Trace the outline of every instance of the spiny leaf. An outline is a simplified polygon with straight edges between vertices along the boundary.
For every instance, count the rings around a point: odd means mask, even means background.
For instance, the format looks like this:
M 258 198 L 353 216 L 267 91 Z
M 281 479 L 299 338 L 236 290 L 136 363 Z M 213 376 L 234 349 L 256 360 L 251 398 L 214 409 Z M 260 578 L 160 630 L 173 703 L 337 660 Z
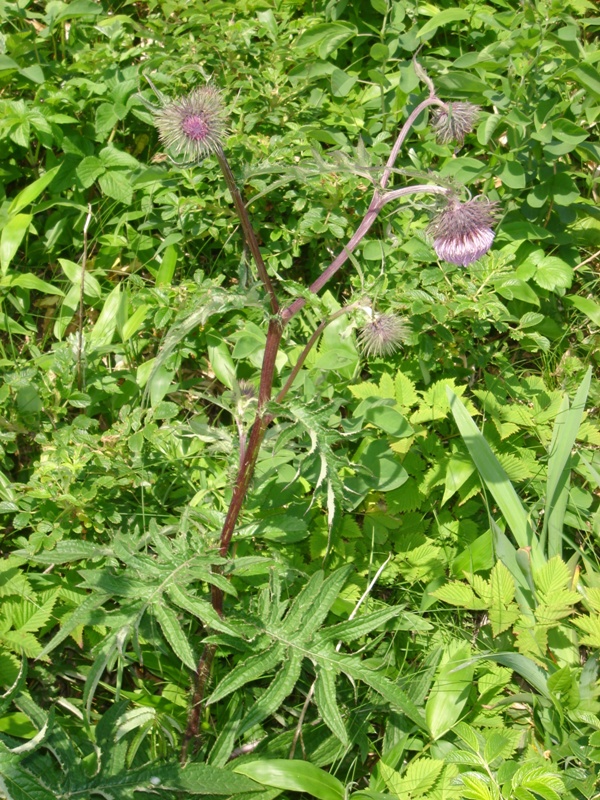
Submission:
M 214 703 L 248 683 L 261 677 L 275 667 L 282 659 L 285 651 L 282 645 L 274 644 L 268 650 L 250 657 L 233 669 L 221 682 L 206 702 L 210 704 Z
M 303 656 L 298 650 L 290 649 L 284 655 L 283 666 L 269 687 L 263 692 L 242 723 L 238 732 L 240 736 L 255 725 L 261 722 L 276 711 L 285 699 L 292 691 L 300 676 Z
M 389 620 L 401 615 L 405 611 L 403 607 L 395 606 L 391 606 L 357 618 L 328 627 L 320 632 L 320 638 L 324 641 L 336 641 L 340 640 L 346 642 L 359 638 L 369 633 L 378 629 Z
M 182 662 L 192 670 L 196 670 L 196 659 L 189 642 L 175 613 L 169 606 L 163 603 L 155 603 L 148 608 L 157 620 L 166 639 L 176 655 L 180 658 Z
M 335 670 L 325 666 L 321 665 L 317 669 L 317 676 L 315 688 L 315 701 L 324 723 L 341 742 L 345 746 L 349 745 L 348 735 L 337 702 L 335 684 Z

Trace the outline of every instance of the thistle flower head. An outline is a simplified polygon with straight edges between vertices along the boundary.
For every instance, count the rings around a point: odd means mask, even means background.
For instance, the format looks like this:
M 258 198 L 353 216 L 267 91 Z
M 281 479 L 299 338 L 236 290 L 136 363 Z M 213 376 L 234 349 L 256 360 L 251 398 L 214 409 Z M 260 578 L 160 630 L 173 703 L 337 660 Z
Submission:
M 494 222 L 495 204 L 481 197 L 462 203 L 454 197 L 449 200 L 447 205 L 430 224 L 428 232 L 433 239 L 433 246 L 440 259 L 457 265 L 466 266 L 482 257 L 491 247 L 495 236 L 492 226 Z
M 358 343 L 366 356 L 387 356 L 395 352 L 408 337 L 410 331 L 406 321 L 390 313 L 374 314 L 369 322 L 362 327 L 358 335 Z
M 220 148 L 226 132 L 226 114 L 220 92 L 210 84 L 193 90 L 187 97 L 164 101 L 161 107 L 154 111 L 154 121 L 159 133 L 159 137 L 167 149 L 171 149 L 178 155 L 182 155 L 187 162 L 197 161 Z
M 466 135 L 472 131 L 479 113 L 479 108 L 472 104 L 464 102 L 448 103 L 443 107 L 437 109 L 432 116 L 432 125 L 436 135 L 438 143 L 445 144 L 455 141 L 462 144 Z

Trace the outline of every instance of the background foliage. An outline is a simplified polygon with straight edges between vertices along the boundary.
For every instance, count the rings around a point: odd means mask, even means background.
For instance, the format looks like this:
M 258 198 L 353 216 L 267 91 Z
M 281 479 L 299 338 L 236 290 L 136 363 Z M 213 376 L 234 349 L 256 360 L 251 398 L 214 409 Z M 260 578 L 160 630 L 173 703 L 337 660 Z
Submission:
M 600 89 L 597 8 L 586 0 L 416 3 L 412 0 L 117 2 L 19 0 L 0 9 L 0 369 L 0 511 L 3 522 L 0 612 L 0 793 L 12 798 L 244 795 L 264 800 L 301 791 L 323 800 L 400 798 L 592 798 L 598 796 L 600 602 L 597 421 L 600 305 L 596 300 L 600 219 L 598 192 Z M 222 88 L 230 113 L 229 157 L 247 196 L 269 272 L 291 297 L 317 276 L 349 237 L 367 209 L 371 178 L 386 160 L 398 126 L 427 93 L 411 62 L 416 52 L 442 98 L 480 104 L 480 121 L 461 149 L 437 143 L 423 115 L 395 165 L 413 176 L 434 172 L 498 201 L 502 214 L 493 251 L 468 269 L 438 262 L 425 234 L 432 207 L 418 202 L 391 207 L 326 293 L 293 321 L 277 365 L 281 385 L 317 322 L 356 295 L 408 318 L 411 332 L 401 353 L 366 362 L 355 343 L 352 321 L 342 317 L 328 327 L 269 431 L 230 559 L 215 555 L 237 465 L 239 440 L 252 420 L 255 401 L 240 381 L 257 386 L 269 312 L 243 247 L 228 193 L 212 157 L 190 170 L 166 160 L 141 95 L 155 102 L 144 74 L 169 97 L 212 79 Z M 186 724 L 191 679 L 204 641 L 218 645 L 198 748 L 184 770 L 174 762 Z M 211 584 L 226 591 L 225 616 L 220 620 L 210 605 Z

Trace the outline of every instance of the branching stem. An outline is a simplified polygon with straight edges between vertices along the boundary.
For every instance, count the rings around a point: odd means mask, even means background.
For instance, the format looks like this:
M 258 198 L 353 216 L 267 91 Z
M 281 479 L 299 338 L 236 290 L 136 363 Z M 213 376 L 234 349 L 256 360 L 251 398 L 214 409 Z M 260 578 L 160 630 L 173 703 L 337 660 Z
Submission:
M 226 557 L 253 475 L 260 448 L 267 429 L 274 416 L 265 409 L 271 399 L 277 355 L 285 326 L 306 305 L 306 299 L 299 297 L 281 312 L 280 307 L 259 249 L 258 242 L 234 177 L 223 151 L 219 149 L 217 156 L 240 220 L 246 240 L 256 263 L 259 275 L 268 295 L 273 315 L 269 323 L 261 372 L 257 411 L 239 466 L 230 503 L 220 536 L 219 556 Z M 435 96 L 431 96 L 416 107 L 400 131 L 385 168 L 379 187 L 375 191 L 366 214 L 348 243 L 308 289 L 316 295 L 339 270 L 372 227 L 380 212 L 388 203 L 409 195 L 420 193 L 445 194 L 450 190 L 434 184 L 418 185 L 385 191 L 399 151 L 411 127 L 422 111 L 430 105 L 446 105 Z M 187 757 L 190 744 L 198 736 L 204 693 L 214 654 L 214 645 L 206 645 L 196 671 L 192 704 L 182 750 L 182 764 Z M 302 351 L 285 384 L 276 397 L 276 402 L 281 402 L 291 387 L 312 348 L 327 325 L 335 319 L 353 309 L 355 304 L 341 309 L 319 324 Z M 213 585 L 211 589 L 213 608 L 222 617 L 224 596 L 222 589 Z

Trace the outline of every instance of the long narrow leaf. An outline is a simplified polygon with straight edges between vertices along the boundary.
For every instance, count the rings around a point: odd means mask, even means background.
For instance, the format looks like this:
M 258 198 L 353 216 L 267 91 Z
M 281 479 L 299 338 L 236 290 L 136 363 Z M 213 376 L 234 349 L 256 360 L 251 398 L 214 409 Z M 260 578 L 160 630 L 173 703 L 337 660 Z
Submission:
M 335 685 L 335 671 L 322 665 L 317 669 L 317 679 L 315 687 L 315 701 L 323 721 L 332 732 L 345 746 L 349 746 L 349 738 L 339 708 L 337 701 Z
M 226 676 L 206 702 L 209 704 L 214 703 L 246 684 L 261 677 L 272 669 L 282 660 L 284 651 L 281 645 L 275 644 L 268 650 L 250 657 L 238 665 Z
M 293 690 L 301 674 L 303 655 L 297 650 L 290 649 L 284 658 L 283 666 L 269 687 L 263 692 L 242 723 L 237 735 L 242 734 L 276 712 L 284 700 Z
M 519 547 L 531 549 L 532 557 L 535 566 L 542 566 L 543 558 L 539 550 L 525 509 L 507 475 L 482 434 L 460 400 L 448 386 L 447 394 L 456 424 L 485 485 L 496 501 Z
M 165 638 L 179 659 L 193 671 L 196 667 L 196 660 L 190 644 L 174 611 L 162 602 L 158 602 L 149 607 L 153 615 L 157 620 Z
M 544 525 L 541 539 L 545 542 L 547 536 L 547 558 L 562 554 L 562 532 L 566 503 L 565 493 L 569 475 L 569 462 L 578 431 L 581 424 L 590 387 L 592 374 L 590 366 L 577 391 L 571 408 L 566 395 L 555 422 L 549 455 Z

